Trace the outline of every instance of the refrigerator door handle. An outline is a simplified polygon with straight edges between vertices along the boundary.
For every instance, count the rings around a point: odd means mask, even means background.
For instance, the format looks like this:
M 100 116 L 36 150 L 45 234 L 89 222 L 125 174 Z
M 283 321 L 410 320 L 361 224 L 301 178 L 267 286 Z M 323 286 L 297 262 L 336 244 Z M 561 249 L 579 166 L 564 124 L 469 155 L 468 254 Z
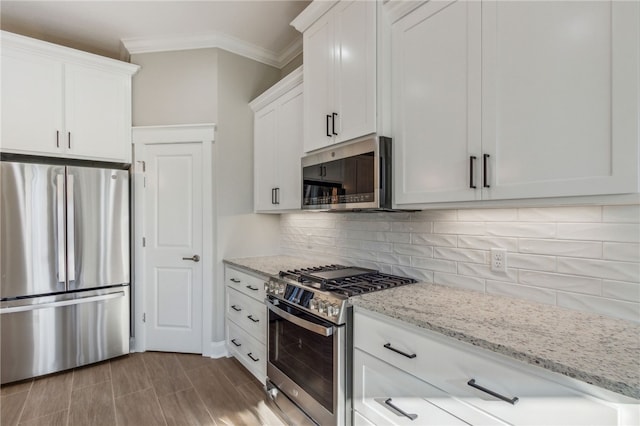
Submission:
M 56 190 L 57 226 L 57 252 L 58 274 L 58 282 L 66 282 L 65 243 L 66 236 L 65 227 L 65 217 L 64 212 L 65 206 L 64 175 L 59 173 L 56 177 Z
M 75 281 L 75 226 L 74 203 L 74 175 L 67 175 L 67 197 L 66 201 L 67 205 L 67 242 L 68 278 L 68 282 Z
M 48 308 L 53 308 L 101 301 L 104 301 L 126 296 L 124 291 L 117 292 L 104 295 L 91 296 L 82 298 L 78 298 L 53 302 L 47 303 L 27 305 L 3 308 L 0 309 L 0 314 L 8 314 L 12 313 L 30 311 Z

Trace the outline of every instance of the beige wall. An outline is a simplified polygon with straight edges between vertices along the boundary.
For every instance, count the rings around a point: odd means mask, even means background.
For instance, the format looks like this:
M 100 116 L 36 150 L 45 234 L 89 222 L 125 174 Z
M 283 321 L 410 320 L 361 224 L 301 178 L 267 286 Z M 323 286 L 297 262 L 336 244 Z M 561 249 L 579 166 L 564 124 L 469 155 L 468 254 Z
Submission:
M 214 123 L 218 121 L 217 100 L 217 66 L 219 50 L 211 48 L 181 51 L 136 54 L 131 56 L 131 62 L 140 65 L 141 69 L 133 78 L 132 102 L 133 126 Z
M 281 73 L 280 78 L 283 78 L 291 72 L 296 69 L 303 64 L 303 54 L 301 53 L 293 59 L 281 69 Z

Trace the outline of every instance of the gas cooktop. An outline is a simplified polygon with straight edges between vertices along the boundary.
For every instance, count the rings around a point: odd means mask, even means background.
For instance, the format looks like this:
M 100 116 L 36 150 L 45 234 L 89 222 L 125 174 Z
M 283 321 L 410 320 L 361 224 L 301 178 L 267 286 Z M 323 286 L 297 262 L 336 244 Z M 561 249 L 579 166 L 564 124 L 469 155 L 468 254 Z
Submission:
M 414 279 L 382 273 L 375 270 L 369 269 L 332 264 L 323 266 L 281 271 L 278 278 L 272 278 L 266 288 L 268 296 L 285 301 L 338 324 L 344 323 L 345 308 L 349 306 L 347 299 L 350 297 L 418 282 Z

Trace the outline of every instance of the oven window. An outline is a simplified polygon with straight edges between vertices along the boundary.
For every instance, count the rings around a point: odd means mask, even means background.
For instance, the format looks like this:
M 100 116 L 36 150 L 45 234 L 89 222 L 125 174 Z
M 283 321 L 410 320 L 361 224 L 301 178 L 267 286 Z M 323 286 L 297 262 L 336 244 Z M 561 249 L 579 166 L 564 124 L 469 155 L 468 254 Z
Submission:
M 322 336 L 290 322 L 269 310 L 269 362 L 278 368 L 303 389 L 330 412 L 333 413 L 334 387 L 333 355 L 334 351 L 334 336 Z M 309 320 L 319 322 L 321 321 L 295 308 L 287 306 L 281 303 L 278 307 L 293 315 Z

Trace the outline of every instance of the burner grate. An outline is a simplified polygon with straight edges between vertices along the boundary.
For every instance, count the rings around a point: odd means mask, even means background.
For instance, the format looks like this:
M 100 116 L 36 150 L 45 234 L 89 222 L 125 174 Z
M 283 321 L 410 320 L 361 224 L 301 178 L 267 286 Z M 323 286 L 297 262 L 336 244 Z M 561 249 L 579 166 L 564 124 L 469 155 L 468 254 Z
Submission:
M 280 277 L 292 279 L 307 286 L 343 295 L 348 297 L 417 282 L 417 281 L 411 278 L 402 277 L 381 273 L 377 271 L 369 269 L 358 268 L 332 264 L 324 266 L 298 269 L 285 271 L 280 271 Z

